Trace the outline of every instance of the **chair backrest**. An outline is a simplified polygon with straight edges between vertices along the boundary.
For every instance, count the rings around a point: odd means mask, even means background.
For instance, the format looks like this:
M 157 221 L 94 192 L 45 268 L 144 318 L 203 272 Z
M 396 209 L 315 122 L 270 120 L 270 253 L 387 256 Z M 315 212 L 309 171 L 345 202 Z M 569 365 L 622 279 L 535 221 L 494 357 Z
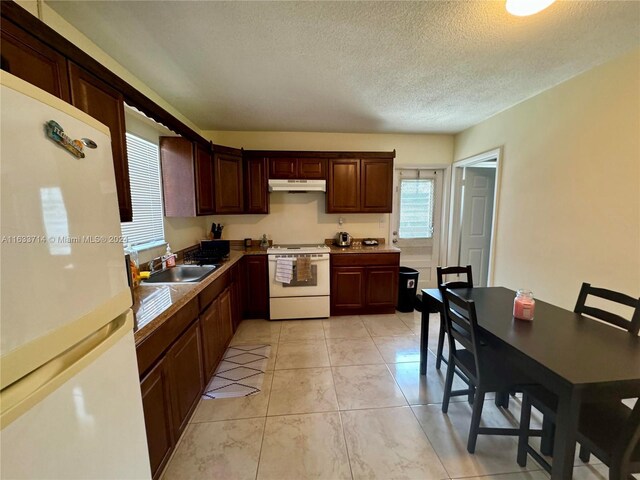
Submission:
M 437 282 L 438 288 L 442 291 L 448 288 L 473 288 L 472 268 L 470 264 L 466 266 L 461 266 L 437 267 Z M 466 274 L 466 280 L 459 279 L 448 281 L 445 280 L 445 276 L 450 275 L 459 275 L 462 274 Z
M 465 299 L 456 293 L 448 289 L 443 292 L 443 300 L 445 312 L 445 326 L 448 334 L 449 350 L 454 357 L 459 355 L 455 344 L 456 340 L 460 344 L 473 355 L 475 363 L 475 371 L 467 371 L 463 370 L 465 374 L 472 377 L 476 385 L 480 383 L 480 370 L 481 372 L 480 359 L 478 353 L 480 344 L 479 340 L 476 310 L 474 301 Z
M 640 298 L 634 298 L 628 295 L 618 292 L 601 288 L 592 287 L 589 283 L 583 283 L 578 297 L 574 312 L 587 315 L 617 326 L 626 330 L 635 335 L 638 335 L 640 328 Z M 634 312 L 630 321 L 621 316 L 595 307 L 586 306 L 587 296 L 594 296 L 634 308 Z

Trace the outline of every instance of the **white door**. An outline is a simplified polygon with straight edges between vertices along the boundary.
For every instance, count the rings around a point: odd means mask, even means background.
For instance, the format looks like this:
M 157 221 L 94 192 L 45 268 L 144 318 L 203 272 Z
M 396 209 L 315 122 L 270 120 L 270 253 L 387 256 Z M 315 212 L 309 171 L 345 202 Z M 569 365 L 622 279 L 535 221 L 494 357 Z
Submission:
M 415 269 L 419 271 L 418 289 L 436 287 L 436 267 L 439 262 L 439 252 L 441 228 L 442 188 L 444 170 L 427 170 L 404 168 L 396 170 L 396 183 L 394 191 L 395 201 L 392 217 L 392 242 L 401 249 L 400 264 Z
M 474 286 L 487 286 L 489 264 L 496 172 L 495 168 L 479 167 L 465 167 L 464 172 L 464 178 L 462 186 L 462 212 L 460 236 L 459 265 L 471 265 L 474 279 Z

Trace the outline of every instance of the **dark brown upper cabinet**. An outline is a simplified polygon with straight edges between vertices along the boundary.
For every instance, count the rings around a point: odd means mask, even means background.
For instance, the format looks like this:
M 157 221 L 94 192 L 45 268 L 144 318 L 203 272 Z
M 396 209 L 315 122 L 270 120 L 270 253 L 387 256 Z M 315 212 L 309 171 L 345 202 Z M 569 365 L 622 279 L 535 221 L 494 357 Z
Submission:
M 360 168 L 361 180 L 361 207 L 360 211 L 364 213 L 391 213 L 392 209 L 393 167 L 393 160 L 387 159 L 362 159 Z
M 269 159 L 269 178 L 278 179 L 292 179 L 296 178 L 297 172 L 297 158 L 283 158 L 273 157 Z
M 195 146 L 195 172 L 196 194 L 196 211 L 197 215 L 209 215 L 215 213 L 214 174 L 214 169 L 212 155 L 210 147 L 197 144 Z
M 360 211 L 360 190 L 361 186 L 360 177 L 360 159 L 348 158 L 350 159 L 330 159 L 329 162 L 326 201 L 326 209 L 327 213 L 355 213 Z
M 192 217 L 198 215 L 209 215 L 215 213 L 213 182 L 214 168 L 209 144 L 204 145 L 192 142 L 184 137 L 160 137 L 160 157 L 163 183 L 164 215 L 168 217 Z
M 285 157 L 275 156 L 269 158 L 269 178 L 276 179 L 326 179 L 326 158 L 307 158 Z
M 68 74 L 70 82 L 71 98 L 71 104 L 103 123 L 110 129 L 111 135 L 112 152 L 121 222 L 132 221 L 133 217 L 127 154 L 125 132 L 124 99 L 122 94 L 101 80 L 69 61 L 68 66 Z
M 347 158 L 329 159 L 326 205 L 326 213 L 392 213 L 393 164 L 393 158 L 365 158 L 361 159 Z
M 215 214 L 240 214 L 244 213 L 244 185 L 242 154 L 241 150 L 213 145 L 214 184 L 215 200 Z
M 68 102 L 70 101 L 69 81 L 67 70 L 67 61 L 65 57 L 47 46 L 25 31 L 2 17 L 0 24 L 1 48 L 0 47 L 1 68 L 6 71 L 38 87 L 47 92 Z
M 160 137 L 159 141 L 164 205 L 164 215 L 168 217 L 192 217 L 196 215 L 195 175 L 194 154 L 194 143 L 182 137 Z
M 267 159 L 263 157 L 257 157 L 245 156 L 244 161 L 244 175 L 245 213 L 250 214 L 269 214 L 268 180 L 268 168 Z

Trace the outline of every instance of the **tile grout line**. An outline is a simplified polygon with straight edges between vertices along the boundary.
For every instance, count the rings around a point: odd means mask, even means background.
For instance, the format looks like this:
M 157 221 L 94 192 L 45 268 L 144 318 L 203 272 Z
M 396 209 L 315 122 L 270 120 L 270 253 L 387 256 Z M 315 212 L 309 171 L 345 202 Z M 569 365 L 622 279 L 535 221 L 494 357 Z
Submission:
M 263 430 L 261 438 L 260 447 L 256 469 L 255 480 L 259 479 L 258 478 L 261 463 L 264 440 L 266 433 L 266 426 L 272 390 L 273 383 L 275 375 L 275 365 L 277 358 L 274 361 L 273 369 L 271 376 L 271 382 L 269 386 L 269 396 L 267 402 L 264 418 L 263 426 Z M 279 337 L 282 326 L 280 323 L 280 330 L 278 333 L 278 338 L 276 352 L 276 357 L 279 349 Z
M 345 450 L 350 471 L 351 479 L 354 480 L 353 469 L 351 463 L 351 458 L 349 454 L 349 448 L 347 443 L 343 420 L 338 397 L 333 370 L 333 367 L 330 356 L 327 341 L 326 332 L 324 328 L 324 321 L 323 324 L 323 329 L 325 344 L 330 365 L 329 369 L 331 376 L 333 387 L 336 398 L 336 402 L 338 409 L 338 416 L 342 433 L 342 437 L 344 442 Z

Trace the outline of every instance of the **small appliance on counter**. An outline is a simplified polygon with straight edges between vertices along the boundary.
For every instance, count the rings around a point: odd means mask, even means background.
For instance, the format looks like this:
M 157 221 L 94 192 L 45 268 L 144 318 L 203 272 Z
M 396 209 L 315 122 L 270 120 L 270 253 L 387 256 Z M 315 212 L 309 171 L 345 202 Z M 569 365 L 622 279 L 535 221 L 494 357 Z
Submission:
M 200 243 L 200 247 L 185 253 L 184 256 L 184 263 L 190 264 L 209 265 L 218 264 L 228 258 L 230 250 L 230 244 L 229 240 L 202 240 Z
M 352 238 L 351 235 L 346 232 L 338 232 L 334 240 L 334 244 L 337 246 L 342 247 L 350 247 L 352 242 Z

